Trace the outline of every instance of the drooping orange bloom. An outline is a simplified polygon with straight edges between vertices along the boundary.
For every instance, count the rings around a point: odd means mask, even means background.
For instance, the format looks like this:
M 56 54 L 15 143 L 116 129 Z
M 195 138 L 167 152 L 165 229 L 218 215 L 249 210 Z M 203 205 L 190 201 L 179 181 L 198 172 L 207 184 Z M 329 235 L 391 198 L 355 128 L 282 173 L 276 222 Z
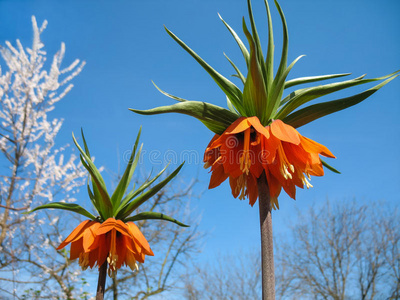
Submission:
M 108 269 L 108 273 L 110 277 L 124 264 L 128 266 L 133 270 L 138 268 L 136 261 L 143 263 L 145 259 L 145 255 L 154 255 L 146 239 L 136 225 L 132 222 L 125 223 L 120 220 L 110 218 L 102 223 L 95 221 L 87 220 L 80 223 L 64 241 L 59 246 L 56 250 L 60 250 L 70 243 L 71 243 L 70 259 L 73 260 L 79 257 L 79 263 L 84 271 L 88 267 L 93 268 L 97 262 L 99 269 L 106 259 L 109 265 Z
M 291 198 L 295 199 L 296 187 L 305 188 L 313 187 L 309 182 L 311 175 L 321 177 L 324 173 L 319 155 L 336 158 L 326 147 L 299 134 L 296 129 L 280 120 L 275 120 L 268 126 L 264 127 L 256 116 L 252 117 L 242 117 L 238 119 L 227 128 L 222 135 L 215 135 L 206 149 L 204 156 L 205 168 L 211 167 L 211 176 L 209 188 L 215 188 L 228 178 L 231 186 L 233 196 L 243 200 L 247 196 L 252 207 L 258 198 L 258 189 L 257 180 L 264 171 L 266 175 L 272 204 L 274 209 L 279 207 L 277 198 L 283 188 Z

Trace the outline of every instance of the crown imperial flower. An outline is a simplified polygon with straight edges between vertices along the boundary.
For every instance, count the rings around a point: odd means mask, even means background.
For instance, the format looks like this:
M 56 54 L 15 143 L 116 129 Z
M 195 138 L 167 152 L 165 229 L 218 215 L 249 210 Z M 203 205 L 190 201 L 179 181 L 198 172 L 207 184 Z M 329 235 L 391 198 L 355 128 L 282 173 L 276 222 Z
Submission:
M 221 20 L 233 37 L 242 52 L 247 68 L 247 76 L 225 55 L 235 71 L 234 77 L 238 78 L 243 85 L 243 90 L 215 70 L 173 33 L 166 28 L 167 33 L 205 69 L 225 94 L 227 99 L 227 109 L 205 102 L 187 100 L 170 94 L 155 86 L 161 93 L 180 102 L 176 104 L 145 110 L 130 109 L 134 112 L 147 115 L 176 112 L 186 114 L 195 117 L 216 134 L 207 148 L 204 157 L 205 167 L 211 167 L 212 174 L 209 188 L 215 187 L 229 177 L 233 195 L 241 199 L 248 197 L 252 206 L 258 196 L 256 185 L 263 171 L 266 175 L 274 207 L 278 207 L 277 197 L 283 187 L 290 197 L 295 198 L 295 187 L 311 187 L 309 175 L 320 176 L 324 174 L 322 165 L 335 172 L 340 173 L 318 156 L 334 157 L 327 148 L 299 134 L 297 128 L 323 117 L 360 103 L 399 75 L 397 71 L 379 78 L 365 79 L 365 75 L 349 80 L 298 89 L 287 93 L 287 89 L 300 85 L 348 76 L 350 73 L 303 77 L 287 80 L 289 73 L 301 56 L 288 65 L 288 30 L 284 14 L 279 4 L 275 1 L 282 22 L 283 32 L 282 55 L 274 76 L 274 44 L 271 15 L 268 1 L 264 0 L 268 21 L 268 44 L 266 56 L 262 53 L 262 46 L 253 16 L 251 1 L 247 0 L 251 29 L 249 30 L 243 17 L 243 30 L 249 45 L 249 51 L 238 34 L 219 16 Z M 347 88 L 380 80 L 384 81 L 369 89 L 353 96 L 306 106 L 311 101 Z M 237 138 L 237 146 L 228 148 L 232 138 Z M 260 160 L 260 156 L 265 157 L 265 161 Z
M 258 197 L 257 180 L 264 171 L 269 185 L 270 200 L 274 208 L 279 208 L 278 197 L 282 188 L 287 192 L 289 196 L 295 199 L 295 187 L 308 188 L 313 186 L 309 183 L 310 175 L 321 177 L 324 173 L 319 155 L 333 158 L 335 157 L 326 147 L 300 135 L 292 126 L 286 124 L 280 120 L 274 120 L 269 126 L 263 127 L 257 117 L 241 117 L 226 129 L 222 135 L 215 135 L 206 148 L 204 156 L 205 168 L 211 167 L 210 172 L 212 173 L 209 186 L 210 189 L 218 186 L 228 178 L 231 186 L 233 196 L 243 200 L 248 196 L 250 205 L 254 205 Z
M 81 162 L 90 174 L 87 186 L 89 197 L 99 216 L 95 216 L 79 205 L 70 203 L 54 202 L 37 207 L 30 212 L 48 208 L 68 210 L 82 215 L 90 219 L 81 222 L 59 246 L 56 250 L 60 250 L 71 243 L 70 260 L 79 259 L 79 264 L 84 271 L 97 265 L 99 269 L 104 265 L 108 265 L 108 274 L 111 278 L 123 265 L 129 266 L 133 271 L 138 269 L 137 262 L 144 263 L 146 255 L 154 255 L 146 239 L 133 221 L 155 219 L 173 222 L 180 226 L 188 227 L 176 220 L 161 213 L 153 212 L 144 212 L 131 216 L 132 212 L 152 197 L 177 175 L 183 165 L 182 164 L 157 185 L 150 187 L 165 171 L 167 166 L 152 179 L 147 181 L 139 187 L 127 193 L 128 187 L 139 159 L 142 147 L 138 148 L 141 129 L 139 132 L 125 171 L 113 194 L 109 196 L 103 179 L 91 158 L 86 141 L 82 131 L 82 137 L 85 149 L 82 149 L 73 135 L 73 139 L 81 155 Z

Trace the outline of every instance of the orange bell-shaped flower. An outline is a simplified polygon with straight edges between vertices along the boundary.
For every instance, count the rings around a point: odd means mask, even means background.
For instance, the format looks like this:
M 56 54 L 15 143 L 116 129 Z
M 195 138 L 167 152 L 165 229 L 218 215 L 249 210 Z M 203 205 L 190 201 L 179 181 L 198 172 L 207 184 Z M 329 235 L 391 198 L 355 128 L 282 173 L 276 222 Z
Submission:
M 133 270 L 138 268 L 136 261 L 143 263 L 145 259 L 145 255 L 154 255 L 146 239 L 136 225 L 132 222 L 125 223 L 120 220 L 116 220 L 113 218 L 109 218 L 103 223 L 87 220 L 78 225 L 73 231 L 59 246 L 56 250 L 60 250 L 70 243 L 71 243 L 70 259 L 73 260 L 79 257 L 79 263 L 84 271 L 87 267 L 93 268 L 97 262 L 98 267 L 102 266 L 106 259 L 109 265 L 108 269 L 108 273 L 110 277 L 124 264 L 128 266 Z
M 264 171 L 266 175 L 272 204 L 274 208 L 279 208 L 277 199 L 282 188 L 287 192 L 289 196 L 295 199 L 296 186 L 303 188 L 313 186 L 309 183 L 310 175 L 321 177 L 324 173 L 319 155 L 330 157 L 335 157 L 326 147 L 300 135 L 296 129 L 279 120 L 275 120 L 269 126 L 263 127 L 257 117 L 241 117 L 225 130 L 222 135 L 215 135 L 206 149 L 204 156 L 205 168 L 211 167 L 212 173 L 209 186 L 210 189 L 218 186 L 229 177 L 233 196 L 243 200 L 247 196 L 252 207 L 257 200 L 258 194 L 257 180 Z

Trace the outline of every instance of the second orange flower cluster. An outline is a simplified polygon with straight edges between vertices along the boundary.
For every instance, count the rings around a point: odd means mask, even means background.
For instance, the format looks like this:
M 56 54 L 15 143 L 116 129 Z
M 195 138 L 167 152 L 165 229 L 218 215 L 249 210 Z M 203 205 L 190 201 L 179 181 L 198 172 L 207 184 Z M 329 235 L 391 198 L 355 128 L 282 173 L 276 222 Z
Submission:
M 125 223 L 120 220 L 109 218 L 105 222 L 101 223 L 89 220 L 83 221 L 60 245 L 56 250 L 60 250 L 70 243 L 71 243 L 70 259 L 73 260 L 79 257 L 79 263 L 84 271 L 88 267 L 92 268 L 97 264 L 100 268 L 107 259 L 109 266 L 107 271 L 111 278 L 119 268 L 124 264 L 128 266 L 133 270 L 138 269 L 136 261 L 143 263 L 146 255 L 154 255 L 146 239 L 136 225 L 132 222 Z
M 296 129 L 280 120 L 275 120 L 268 126 L 263 126 L 257 117 L 241 117 L 229 126 L 222 135 L 215 135 L 206 149 L 204 156 L 205 168 L 211 167 L 211 176 L 209 188 L 213 188 L 218 186 L 229 177 L 233 196 L 243 200 L 247 196 L 252 207 L 258 198 L 258 189 L 257 180 L 264 171 L 267 178 L 272 207 L 275 209 L 279 207 L 277 198 L 283 188 L 291 198 L 295 199 L 296 187 L 305 188 L 313 187 L 309 182 L 311 176 L 322 176 L 324 172 L 319 155 L 334 158 L 336 157 L 324 146 L 299 134 Z

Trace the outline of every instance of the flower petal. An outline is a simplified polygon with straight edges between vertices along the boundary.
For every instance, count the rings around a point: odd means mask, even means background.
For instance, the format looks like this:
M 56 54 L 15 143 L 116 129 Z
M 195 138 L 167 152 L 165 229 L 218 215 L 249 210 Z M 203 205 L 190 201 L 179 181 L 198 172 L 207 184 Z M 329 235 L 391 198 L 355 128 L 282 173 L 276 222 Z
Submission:
M 95 231 L 96 235 L 101 235 L 106 233 L 112 230 L 113 229 L 115 229 L 121 233 L 127 236 L 131 236 L 129 229 L 126 225 L 125 223 L 120 220 L 116 220 L 113 218 L 109 218 L 104 222 L 102 223 L 100 227 Z
M 330 151 L 328 148 L 323 145 L 316 142 L 306 137 L 302 136 L 300 136 L 301 144 L 304 150 L 308 152 L 314 153 L 318 153 L 324 156 L 332 158 L 336 158 Z
M 236 134 L 242 132 L 251 127 L 251 125 L 248 121 L 248 118 L 244 117 L 242 117 L 238 119 L 233 123 L 224 131 L 223 135 L 230 134 Z
M 81 222 L 71 233 L 56 249 L 56 250 L 60 250 L 66 246 L 66 245 L 80 237 L 88 227 L 89 226 L 95 221 L 88 220 L 84 220 L 86 221 Z
M 214 188 L 218 186 L 224 181 L 227 179 L 228 175 L 228 174 L 225 173 L 224 168 L 222 164 L 221 164 L 213 170 L 208 188 L 210 189 Z
M 87 229 L 83 235 L 83 243 L 82 241 L 84 251 L 87 252 L 91 251 L 89 249 L 90 247 L 93 243 L 95 239 L 96 235 L 95 233 L 98 228 L 101 224 L 97 222 Z
M 296 129 L 291 126 L 286 124 L 280 120 L 279 119 L 274 121 L 273 121 L 270 126 L 273 135 L 282 141 L 284 141 L 292 143 L 298 145 L 300 142 L 300 136 Z
M 258 118 L 256 116 L 254 117 L 247 118 L 248 122 L 252 125 L 257 132 L 263 135 L 268 139 L 270 135 L 268 129 L 263 126 L 260 122 Z
M 155 256 L 149 245 L 146 239 L 142 233 L 136 225 L 132 222 L 127 222 L 126 225 L 128 226 L 132 236 L 135 238 L 146 251 L 145 251 L 147 255 Z

